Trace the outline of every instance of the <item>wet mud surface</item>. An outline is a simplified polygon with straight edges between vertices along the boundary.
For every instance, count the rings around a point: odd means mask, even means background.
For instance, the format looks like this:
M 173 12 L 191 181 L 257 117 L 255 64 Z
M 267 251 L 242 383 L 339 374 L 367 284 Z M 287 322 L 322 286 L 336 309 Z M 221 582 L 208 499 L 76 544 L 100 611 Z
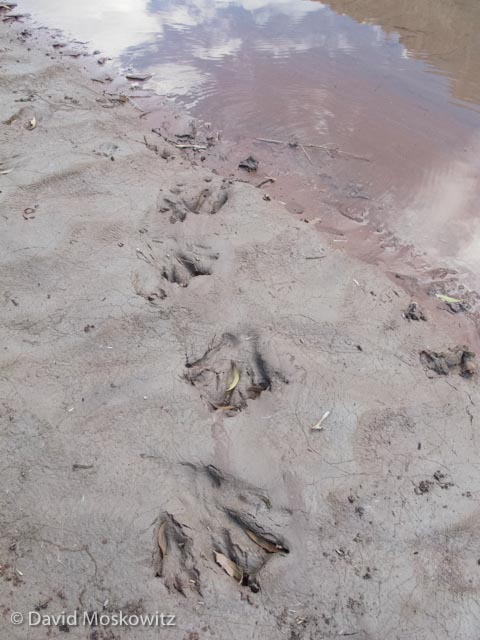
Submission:
M 475 639 L 478 633 L 480 579 L 479 496 L 478 329 L 467 301 L 451 296 L 448 271 L 436 271 L 436 295 L 426 295 L 418 279 L 404 273 L 389 274 L 338 249 L 339 230 L 320 234 L 268 194 L 260 147 L 307 162 L 317 150 L 329 165 L 370 166 L 369 161 L 341 156 L 338 151 L 362 155 L 363 150 L 341 145 L 337 150 L 269 142 L 234 150 L 231 177 L 206 166 L 221 149 L 216 130 L 179 112 L 162 112 L 159 99 L 143 100 L 140 88 L 99 76 L 114 72 L 75 44 L 22 20 L 1 20 L 0 25 L 3 82 L 0 86 L 0 242 L 1 246 L 0 383 L 0 636 L 14 640 L 60 638 L 115 640 L 132 637 L 156 638 L 170 630 L 82 627 L 62 623 L 35 629 L 9 622 L 14 611 L 168 613 L 177 615 L 172 637 L 182 640 L 224 640 L 229 637 L 298 640 L 352 636 L 360 640 Z M 255 172 L 238 167 L 250 154 L 261 161 Z M 357 225 L 358 213 L 345 206 L 344 224 Z M 365 188 L 355 182 L 350 195 L 364 201 Z

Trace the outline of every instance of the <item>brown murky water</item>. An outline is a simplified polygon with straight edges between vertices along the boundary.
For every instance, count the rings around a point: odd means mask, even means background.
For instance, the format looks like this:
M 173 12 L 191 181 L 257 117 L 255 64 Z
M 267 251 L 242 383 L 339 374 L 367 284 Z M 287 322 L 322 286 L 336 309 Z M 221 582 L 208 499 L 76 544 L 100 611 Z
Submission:
M 295 214 L 334 234 L 336 240 L 367 260 L 387 262 L 393 269 L 439 276 L 431 267 L 451 267 L 478 288 L 480 284 L 480 208 L 480 3 L 476 0 L 332 0 L 326 4 L 309 0 L 70 0 L 22 0 L 20 7 L 31 11 L 41 22 L 64 29 L 118 59 L 123 67 L 154 73 L 153 83 L 159 92 L 170 96 L 196 116 L 222 130 L 222 143 L 206 161 L 214 165 L 222 163 L 238 176 L 237 162 L 250 152 L 261 161 L 256 183 L 266 174 L 276 178 L 275 184 L 265 187 L 271 195 L 284 201 Z M 261 143 L 256 137 L 279 141 Z

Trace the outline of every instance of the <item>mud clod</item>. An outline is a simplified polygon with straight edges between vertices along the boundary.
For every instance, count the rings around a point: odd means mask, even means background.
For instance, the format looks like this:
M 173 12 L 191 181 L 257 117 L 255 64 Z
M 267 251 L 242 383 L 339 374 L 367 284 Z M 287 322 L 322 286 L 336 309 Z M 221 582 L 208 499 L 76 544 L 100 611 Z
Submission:
M 420 321 L 426 321 L 427 317 L 417 303 L 411 302 L 408 307 L 404 313 L 404 315 L 407 320 Z
M 449 372 L 456 371 L 464 377 L 472 377 L 476 372 L 476 364 L 474 363 L 475 353 L 471 352 L 466 346 L 459 346 L 444 352 L 438 352 L 427 350 L 420 351 L 420 360 L 425 367 L 433 371 L 439 375 L 449 375 Z
M 417 495 L 421 495 L 424 494 L 429 493 L 431 489 L 434 484 L 434 482 L 430 480 L 423 480 L 418 483 L 414 490 Z
M 249 172 L 256 172 L 258 168 L 259 164 L 257 160 L 252 156 L 248 156 L 245 160 L 240 161 L 238 167 L 246 170 Z

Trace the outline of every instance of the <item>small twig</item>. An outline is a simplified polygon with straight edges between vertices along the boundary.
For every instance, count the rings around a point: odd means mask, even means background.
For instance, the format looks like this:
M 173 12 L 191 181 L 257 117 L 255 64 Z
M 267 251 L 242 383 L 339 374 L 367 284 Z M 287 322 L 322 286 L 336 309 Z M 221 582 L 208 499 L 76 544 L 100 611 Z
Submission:
M 329 145 L 327 145 L 305 144 L 306 147 L 310 148 L 314 148 L 321 149 L 329 151 L 338 151 L 338 148 L 333 143 Z
M 334 145 L 330 146 L 326 145 L 322 145 L 306 144 L 305 146 L 309 148 L 320 149 L 324 150 L 328 152 L 349 157 L 353 159 L 361 160 L 366 161 L 371 161 L 371 159 L 363 156 L 361 156 L 348 152 L 339 149 Z
M 316 424 L 311 427 L 311 431 L 312 430 L 322 431 L 323 429 L 322 425 L 324 421 L 328 418 L 332 411 L 328 410 L 327 410 Z
M 303 144 L 300 144 L 300 146 L 303 152 L 307 158 L 311 165 L 312 163 L 313 165 L 311 158 L 307 152 Z
M 267 178 L 263 180 L 255 187 L 260 188 L 266 184 L 270 183 L 274 183 L 276 180 L 276 179 L 271 177 L 267 177 Z
M 183 144 L 175 143 L 176 148 L 181 149 L 187 149 L 202 150 L 206 150 L 208 147 L 204 145 L 192 144 Z
M 330 154 L 334 153 L 355 159 L 369 162 L 372 160 L 367 157 L 361 156 L 341 150 L 334 144 L 321 145 L 306 143 L 304 144 L 300 143 L 296 143 L 273 139 L 259 138 L 254 138 L 255 140 L 266 143 L 283 145 L 287 145 L 291 147 L 299 146 L 311 163 L 313 163 L 305 148 L 321 149 Z
M 255 138 L 255 140 L 262 142 L 273 144 L 281 144 L 286 145 L 287 143 L 287 142 L 279 140 L 269 139 L 259 138 Z
M 339 150 L 337 150 L 337 154 L 349 157 L 353 159 L 370 162 L 372 159 L 364 156 L 361 156 L 347 152 Z

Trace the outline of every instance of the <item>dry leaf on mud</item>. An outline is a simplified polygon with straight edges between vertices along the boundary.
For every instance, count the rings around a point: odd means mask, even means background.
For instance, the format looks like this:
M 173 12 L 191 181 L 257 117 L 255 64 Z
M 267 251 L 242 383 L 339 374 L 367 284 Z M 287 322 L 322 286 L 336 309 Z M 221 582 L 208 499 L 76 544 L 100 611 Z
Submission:
M 227 392 L 233 391 L 238 384 L 240 379 L 240 373 L 235 363 L 233 361 L 232 364 L 232 373 L 231 371 L 232 380 L 230 384 L 227 388 Z
M 36 118 L 34 116 L 29 122 L 28 126 L 27 127 L 28 130 L 32 130 L 36 128 L 37 124 Z
M 329 416 L 331 412 L 332 411 L 327 410 L 316 424 L 311 427 L 311 430 L 321 430 L 323 429 L 322 424 Z
M 259 546 L 269 553 L 278 553 L 280 552 L 287 553 L 290 551 L 285 547 L 277 542 L 273 542 L 262 537 L 258 535 L 249 529 L 245 529 L 245 532 L 251 540 L 252 540 Z
M 223 554 L 218 552 L 214 552 L 215 556 L 215 560 L 217 564 L 223 568 L 226 573 L 240 583 L 243 581 L 243 572 L 239 566 L 233 561 Z
M 160 551 L 162 558 L 166 556 L 168 550 L 166 534 L 165 532 L 167 524 L 167 521 L 164 521 L 160 526 L 158 531 L 157 540 Z

